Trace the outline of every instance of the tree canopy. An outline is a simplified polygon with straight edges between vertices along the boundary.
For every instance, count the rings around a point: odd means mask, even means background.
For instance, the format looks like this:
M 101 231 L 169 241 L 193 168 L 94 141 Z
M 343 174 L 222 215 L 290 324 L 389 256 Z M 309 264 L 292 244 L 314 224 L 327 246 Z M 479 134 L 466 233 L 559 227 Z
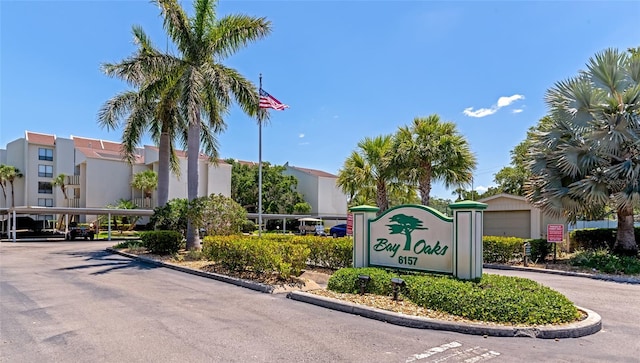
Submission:
M 294 176 L 284 174 L 285 166 L 272 165 L 268 162 L 263 162 L 262 169 L 262 199 L 263 213 L 272 214 L 282 214 L 307 213 L 311 210 L 311 206 L 305 201 L 303 196 L 295 190 L 299 180 Z M 249 212 L 258 213 L 258 175 L 259 169 L 257 164 L 253 163 L 241 163 L 233 159 L 227 159 L 224 161 L 232 165 L 231 190 L 231 198 L 242 206 Z
M 549 111 L 548 125 L 540 125 L 540 130 L 534 133 L 529 151 L 531 155 L 530 169 L 532 177 L 525 194 L 528 200 L 548 214 L 556 216 L 563 216 L 572 221 L 584 215 L 590 215 L 597 209 L 607 205 L 617 212 L 618 226 L 614 251 L 623 254 L 636 255 L 638 250 L 633 227 L 633 211 L 640 203 L 640 104 L 640 58 L 615 49 L 608 49 L 598 53 L 587 62 L 586 69 L 576 76 L 556 83 L 546 94 L 546 101 Z

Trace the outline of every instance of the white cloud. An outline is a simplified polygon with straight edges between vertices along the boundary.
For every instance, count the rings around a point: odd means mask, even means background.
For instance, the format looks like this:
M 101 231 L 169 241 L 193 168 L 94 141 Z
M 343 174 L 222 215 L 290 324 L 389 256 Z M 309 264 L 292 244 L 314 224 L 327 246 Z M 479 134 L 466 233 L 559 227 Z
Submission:
M 507 97 L 501 97 L 498 99 L 497 106 L 499 108 L 505 107 L 518 100 L 524 99 L 524 96 L 516 94 L 516 95 L 511 96 Z
M 306 134 L 302 133 L 300 135 L 299 133 L 299 138 L 303 138 L 306 136 L 304 135 Z
M 478 193 L 483 193 L 487 191 L 490 188 L 483 186 L 477 186 L 476 188 L 475 186 L 475 191 L 480 192 Z
M 515 114 L 523 112 L 523 109 L 515 109 L 511 112 Z
M 510 105 L 514 102 L 525 99 L 523 95 L 516 94 L 511 96 L 505 96 L 499 97 L 497 103 L 490 108 L 481 108 L 474 111 L 472 106 L 464 109 L 463 113 L 467 116 L 476 118 L 480 118 L 484 117 L 489 116 L 497 112 L 499 109 Z M 514 111 L 514 113 L 522 112 L 522 108 L 518 110 Z
M 297 145 L 308 145 L 311 143 L 307 142 L 302 142 Z
M 471 107 L 464 109 L 463 113 L 468 116 L 471 117 L 479 118 L 487 116 L 494 114 L 498 110 L 494 109 L 489 109 L 483 108 L 475 111 L 474 112 L 472 107 Z

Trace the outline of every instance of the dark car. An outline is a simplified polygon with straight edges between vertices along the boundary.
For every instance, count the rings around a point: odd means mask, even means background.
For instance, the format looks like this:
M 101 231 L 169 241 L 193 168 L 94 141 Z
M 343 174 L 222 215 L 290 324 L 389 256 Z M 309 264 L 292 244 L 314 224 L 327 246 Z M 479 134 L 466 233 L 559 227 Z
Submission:
M 329 234 L 335 238 L 338 237 L 342 237 L 346 236 L 347 226 L 346 224 L 338 224 L 330 228 L 330 230 Z

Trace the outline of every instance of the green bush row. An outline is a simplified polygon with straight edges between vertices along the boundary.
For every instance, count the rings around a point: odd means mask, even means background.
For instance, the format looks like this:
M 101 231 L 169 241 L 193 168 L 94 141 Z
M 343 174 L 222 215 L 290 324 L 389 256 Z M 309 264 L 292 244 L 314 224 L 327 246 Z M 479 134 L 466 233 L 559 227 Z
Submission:
M 278 242 L 263 238 L 236 236 L 208 236 L 204 238 L 202 252 L 206 259 L 213 261 L 228 269 L 235 271 L 243 271 L 250 270 L 257 273 L 277 273 L 282 279 L 287 279 L 291 276 L 299 276 L 306 265 L 310 250 L 305 245 L 286 242 Z
M 575 266 L 582 266 L 596 269 L 601 272 L 609 274 L 640 274 L 640 259 L 634 257 L 624 256 L 620 256 L 608 253 L 607 250 L 602 249 L 595 251 L 580 251 L 568 261 Z
M 612 250 L 617 236 L 617 229 L 613 228 L 588 228 L 586 229 L 574 230 L 570 232 L 570 247 L 571 251 L 580 250 L 595 251 L 603 249 Z M 635 227 L 634 229 L 636 241 L 640 241 L 640 227 Z
M 490 236 L 483 236 L 483 258 L 485 263 L 507 263 L 515 259 L 522 260 L 524 239 L 516 237 Z
M 274 234 L 264 234 L 261 238 L 271 241 L 282 243 L 286 242 L 289 243 L 305 245 L 310 251 L 308 263 L 315 266 L 324 267 L 332 269 L 337 269 L 351 266 L 353 257 L 353 241 L 351 237 L 335 238 L 331 238 L 309 235 L 302 236 L 298 235 Z
M 576 307 L 562 294 L 528 279 L 486 274 L 477 282 L 464 281 L 446 276 L 424 275 L 400 275 L 406 284 L 401 291 L 404 296 L 421 307 L 436 310 L 469 319 L 492 322 L 537 325 L 570 322 L 578 319 L 579 313 Z M 328 283 L 328 289 L 342 293 L 358 293 L 358 275 L 367 275 L 371 278 L 366 288 L 367 293 L 382 295 L 390 295 L 392 290 L 390 280 L 397 275 L 381 269 L 371 268 L 347 268 L 334 272 Z
M 182 246 L 182 233 L 175 231 L 157 230 L 155 231 L 149 231 L 141 233 L 141 239 L 144 247 L 148 249 L 150 252 L 162 255 L 173 254 L 177 253 Z

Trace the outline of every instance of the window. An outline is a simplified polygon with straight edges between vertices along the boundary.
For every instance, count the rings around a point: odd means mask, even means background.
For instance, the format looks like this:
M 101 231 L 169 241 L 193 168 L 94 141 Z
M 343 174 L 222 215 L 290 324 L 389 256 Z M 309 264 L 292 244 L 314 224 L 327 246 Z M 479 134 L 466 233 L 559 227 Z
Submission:
M 38 165 L 38 176 L 41 177 L 49 177 L 49 178 L 53 177 L 53 166 L 51 165 Z
M 53 199 L 51 198 L 38 198 L 38 206 L 49 207 L 53 207 Z
M 47 194 L 53 194 L 53 188 L 50 182 L 38 182 L 38 193 Z
M 52 161 L 53 161 L 53 150 L 51 149 L 43 148 L 39 148 L 39 160 Z

